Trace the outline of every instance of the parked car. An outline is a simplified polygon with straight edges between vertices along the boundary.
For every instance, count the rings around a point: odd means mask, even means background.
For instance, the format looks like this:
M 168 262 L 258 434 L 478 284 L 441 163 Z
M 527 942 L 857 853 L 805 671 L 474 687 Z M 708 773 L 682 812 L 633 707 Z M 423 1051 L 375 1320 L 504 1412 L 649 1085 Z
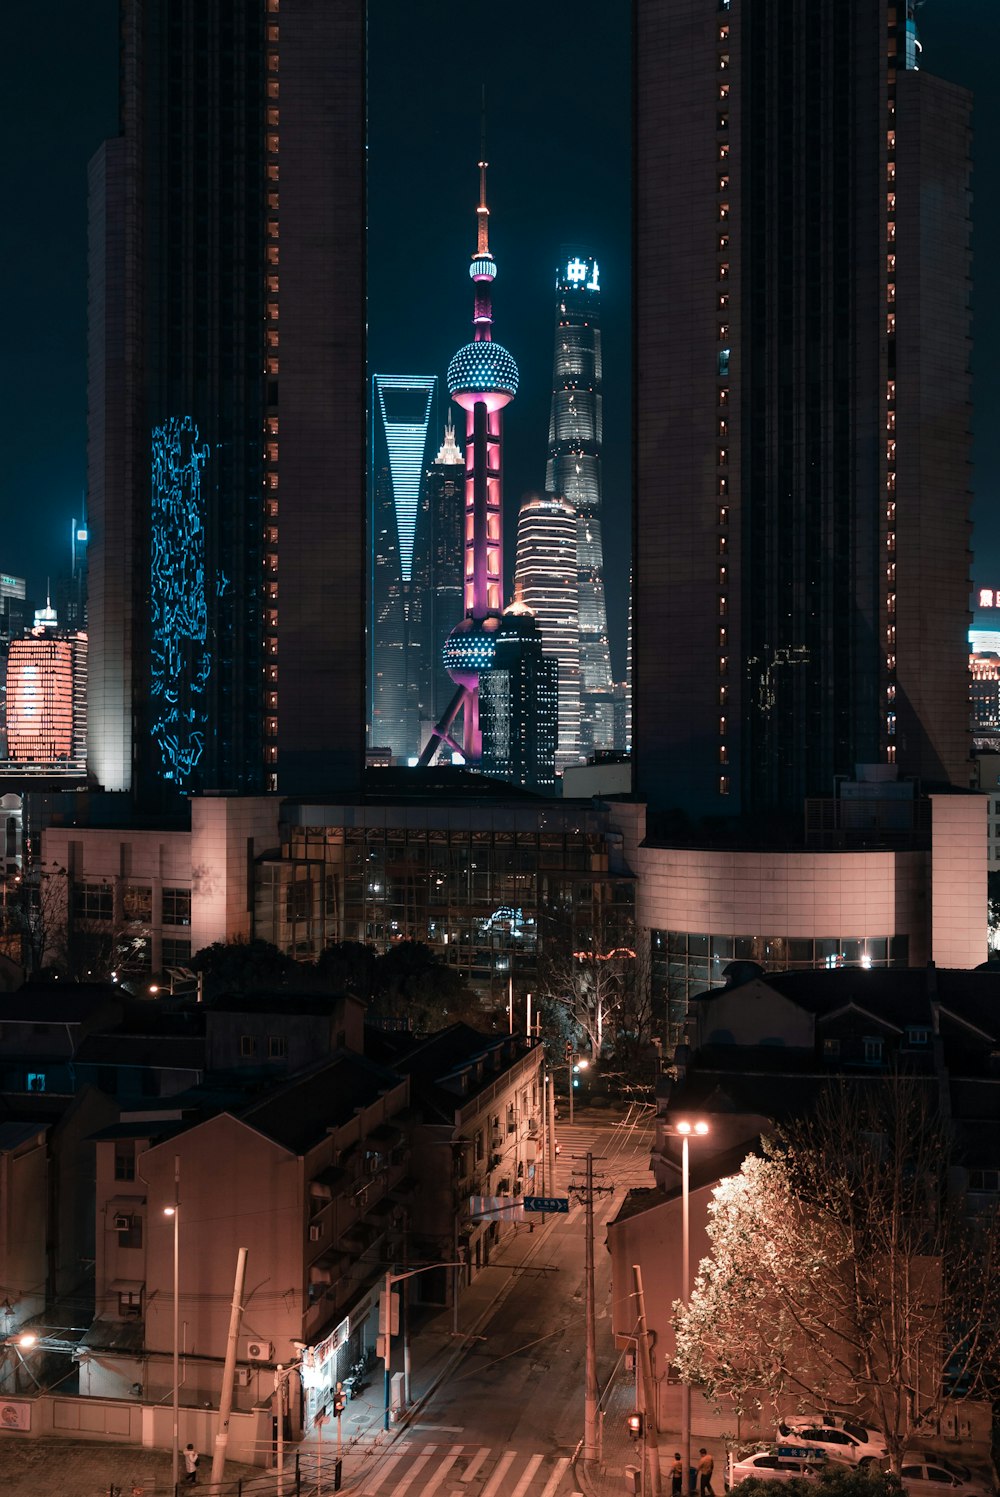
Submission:
M 960 1468 L 967 1473 L 963 1476 L 956 1475 L 952 1467 L 958 1465 L 946 1459 L 917 1452 L 907 1452 L 901 1465 L 901 1479 L 909 1497 L 992 1497 L 992 1488 L 986 1480 L 979 1479 L 964 1468 Z
M 848 1434 L 857 1446 L 856 1463 L 860 1464 L 869 1460 L 884 1461 L 889 1455 L 883 1432 L 848 1414 L 825 1411 L 817 1414 L 791 1415 L 784 1417 L 778 1429 L 784 1436 L 807 1429 L 830 1429 Z
M 732 1483 L 735 1485 L 749 1478 L 780 1481 L 787 1481 L 794 1477 L 813 1479 L 830 1464 L 824 1456 L 797 1445 L 780 1444 L 763 1447 L 733 1464 Z
M 795 1428 L 783 1421 L 778 1428 L 779 1436 L 792 1439 L 814 1453 L 820 1451 L 830 1457 L 852 1465 L 870 1465 L 880 1458 L 863 1435 L 860 1439 L 846 1429 L 825 1425 L 805 1425 Z

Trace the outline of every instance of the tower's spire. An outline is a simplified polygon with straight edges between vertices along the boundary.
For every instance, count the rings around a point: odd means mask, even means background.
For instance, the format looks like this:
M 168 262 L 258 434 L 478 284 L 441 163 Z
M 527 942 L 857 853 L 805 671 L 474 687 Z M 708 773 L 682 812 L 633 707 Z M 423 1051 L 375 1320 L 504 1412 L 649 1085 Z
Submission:
M 481 145 L 479 165 L 480 177 L 480 197 L 477 213 L 478 236 L 477 243 L 477 255 L 489 256 L 488 231 L 489 210 L 486 204 L 486 171 L 488 164 L 486 157 L 486 89 L 483 83 L 482 88 L 481 121 Z

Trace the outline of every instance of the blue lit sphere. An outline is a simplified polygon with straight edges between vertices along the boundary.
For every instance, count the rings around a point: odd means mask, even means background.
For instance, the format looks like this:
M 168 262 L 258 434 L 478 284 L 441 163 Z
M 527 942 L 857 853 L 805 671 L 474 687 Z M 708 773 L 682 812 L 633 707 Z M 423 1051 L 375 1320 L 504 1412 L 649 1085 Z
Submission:
M 447 382 L 450 394 L 454 397 L 461 392 L 469 392 L 504 395 L 508 399 L 516 395 L 519 380 L 517 366 L 511 354 L 495 341 L 481 341 L 464 345 L 453 357 L 447 370 Z
M 496 616 L 483 619 L 465 618 L 458 623 L 445 641 L 442 652 L 442 659 L 445 668 L 456 684 L 474 688 L 481 673 L 492 668 L 494 658 L 496 637 L 501 621 Z

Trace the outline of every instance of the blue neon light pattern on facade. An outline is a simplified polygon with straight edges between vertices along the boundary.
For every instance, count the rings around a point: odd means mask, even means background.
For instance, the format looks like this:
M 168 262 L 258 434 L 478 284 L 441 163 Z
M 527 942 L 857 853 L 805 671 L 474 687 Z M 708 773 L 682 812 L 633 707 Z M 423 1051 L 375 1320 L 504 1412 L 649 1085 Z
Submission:
M 464 391 L 496 392 L 516 395 L 519 379 L 517 367 L 512 355 L 496 341 L 483 341 L 467 344 L 456 352 L 448 367 L 447 382 L 450 394 Z
M 152 625 L 150 690 L 151 694 L 151 734 L 159 750 L 163 778 L 181 785 L 190 780 L 204 750 L 207 725 L 206 689 L 213 662 L 208 642 L 208 615 L 205 561 L 205 501 L 202 489 L 202 473 L 211 452 L 208 443 L 201 443 L 198 428 L 191 417 L 171 418 L 153 430 L 151 465 L 151 560 L 150 601 Z
M 435 385 L 435 377 L 410 377 L 375 375 L 374 379 L 388 452 L 398 539 L 401 575 L 404 582 L 411 581 L 418 508 L 425 467 L 424 459 Z M 405 390 L 425 397 L 422 422 L 391 421 L 386 414 L 385 390 Z

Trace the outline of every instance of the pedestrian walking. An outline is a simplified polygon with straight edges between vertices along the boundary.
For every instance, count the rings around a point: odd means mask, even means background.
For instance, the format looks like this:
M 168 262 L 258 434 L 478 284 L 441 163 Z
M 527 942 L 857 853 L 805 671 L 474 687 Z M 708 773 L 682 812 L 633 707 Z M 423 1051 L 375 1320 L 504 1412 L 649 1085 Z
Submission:
M 197 1478 L 197 1470 L 200 1458 L 193 1444 L 189 1442 L 184 1451 L 185 1475 L 187 1484 L 192 1485 L 196 1484 Z
M 712 1477 L 714 1470 L 714 1459 L 703 1446 L 699 1452 L 699 1461 L 697 1467 L 700 1497 L 714 1497 L 712 1485 Z
M 676 1451 L 670 1470 L 671 1484 L 671 1491 L 672 1497 L 681 1497 L 683 1485 L 683 1463 L 681 1453 Z

